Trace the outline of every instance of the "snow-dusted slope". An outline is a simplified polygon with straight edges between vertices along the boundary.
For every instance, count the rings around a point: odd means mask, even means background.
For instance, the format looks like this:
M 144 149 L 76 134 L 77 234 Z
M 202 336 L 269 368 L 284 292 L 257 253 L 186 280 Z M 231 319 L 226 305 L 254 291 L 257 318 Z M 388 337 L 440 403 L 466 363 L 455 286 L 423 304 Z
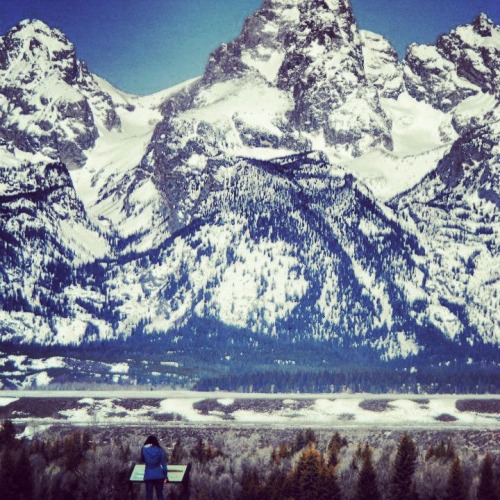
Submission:
M 77 191 L 92 218 L 104 231 L 122 238 L 139 237 L 138 245 L 146 249 L 154 243 L 154 233 L 145 234 L 160 220 L 163 203 L 160 195 L 152 180 L 152 172 L 138 167 L 150 141 L 155 127 L 162 117 L 160 110 L 161 102 L 192 83 L 190 82 L 174 87 L 150 96 L 141 97 L 125 94 L 112 87 L 108 82 L 96 77 L 99 86 L 118 104 L 116 112 L 121 124 L 120 129 L 107 130 L 104 126 L 99 128 L 99 135 L 93 147 L 86 152 L 87 160 L 83 169 L 72 171 L 71 175 Z
M 357 158 L 351 159 L 344 162 L 347 167 L 370 187 L 377 198 L 385 201 L 414 186 L 428 173 L 433 170 L 438 162 L 450 148 L 453 142 L 458 136 L 452 125 L 452 116 L 434 108 L 429 104 L 416 100 L 406 92 L 402 92 L 396 99 L 382 99 L 381 103 L 392 124 L 393 151 L 389 151 L 379 148 L 367 152 Z
M 124 320 L 118 328 L 125 333 L 137 327 L 144 317 L 142 312 L 148 310 L 147 331 L 167 331 L 190 320 L 193 316 L 215 320 L 255 333 L 283 336 L 312 336 L 318 339 L 333 339 L 340 344 L 350 342 L 377 347 L 385 353 L 402 354 L 395 346 L 397 335 L 411 340 L 408 354 L 420 350 L 413 334 L 417 327 L 411 315 L 395 321 L 394 301 L 418 299 L 421 274 L 412 258 L 412 251 L 418 251 L 417 242 L 400 228 L 390 212 L 375 203 L 351 176 L 340 170 L 331 175 L 331 166 L 318 155 L 301 155 L 270 162 L 227 158 L 223 167 L 215 162 L 208 166 L 219 184 L 201 204 L 191 223 L 175 236 L 167 247 L 148 255 L 146 266 L 137 260 L 127 263 L 110 284 L 116 299 L 124 301 L 119 309 Z M 358 301 L 356 312 L 343 306 Z M 386 254 L 386 259 L 379 261 L 379 254 Z M 125 297 L 121 292 L 125 286 L 128 292 Z M 393 328 L 399 332 L 393 339 Z M 402 254 L 394 254 L 396 247 Z

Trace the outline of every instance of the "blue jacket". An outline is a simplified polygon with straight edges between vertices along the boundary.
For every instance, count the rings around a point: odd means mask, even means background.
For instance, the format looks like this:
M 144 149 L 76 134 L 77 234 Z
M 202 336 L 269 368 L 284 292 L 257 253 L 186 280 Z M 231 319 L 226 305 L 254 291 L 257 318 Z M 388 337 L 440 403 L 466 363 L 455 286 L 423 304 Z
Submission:
M 167 478 L 167 459 L 165 451 L 161 448 L 151 445 L 145 445 L 141 451 L 141 459 L 146 465 L 145 469 L 144 480 L 157 479 L 163 479 Z

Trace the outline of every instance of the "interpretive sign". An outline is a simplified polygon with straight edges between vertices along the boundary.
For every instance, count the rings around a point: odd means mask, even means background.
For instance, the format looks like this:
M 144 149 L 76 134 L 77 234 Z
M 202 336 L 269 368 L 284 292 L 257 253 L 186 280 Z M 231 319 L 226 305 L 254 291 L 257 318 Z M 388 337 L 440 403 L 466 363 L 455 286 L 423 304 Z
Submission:
M 173 483 L 183 483 L 189 466 L 187 465 L 168 465 L 167 470 L 168 482 Z M 136 464 L 133 469 L 130 477 L 130 481 L 135 482 L 144 482 L 145 464 Z

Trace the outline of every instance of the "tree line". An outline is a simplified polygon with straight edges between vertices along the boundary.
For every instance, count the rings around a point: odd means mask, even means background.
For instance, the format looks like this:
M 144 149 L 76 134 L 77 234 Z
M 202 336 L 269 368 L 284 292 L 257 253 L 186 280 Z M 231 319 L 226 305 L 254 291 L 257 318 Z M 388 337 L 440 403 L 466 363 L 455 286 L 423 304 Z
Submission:
M 483 366 L 481 372 L 477 367 L 471 368 L 462 365 L 454 369 L 425 369 L 414 373 L 392 369 L 380 370 L 345 369 L 336 371 L 328 370 L 319 370 L 315 371 L 298 368 L 279 369 L 248 372 L 234 372 L 221 375 L 204 377 L 195 383 L 194 390 L 211 391 L 218 390 L 244 392 L 269 393 L 277 392 L 290 393 L 328 393 L 349 391 L 354 392 L 388 393 L 390 392 L 420 394 L 474 394 L 495 393 L 498 386 L 498 369 Z

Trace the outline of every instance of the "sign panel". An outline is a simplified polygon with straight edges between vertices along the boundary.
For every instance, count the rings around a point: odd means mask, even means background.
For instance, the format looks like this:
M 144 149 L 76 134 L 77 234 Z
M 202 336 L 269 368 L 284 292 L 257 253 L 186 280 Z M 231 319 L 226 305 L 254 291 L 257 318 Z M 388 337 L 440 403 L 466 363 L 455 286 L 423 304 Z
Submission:
M 182 483 L 187 469 L 187 465 L 167 465 L 167 471 L 168 481 L 172 483 Z M 137 482 L 143 482 L 145 469 L 145 464 L 136 464 L 132 472 L 130 477 L 130 481 Z

